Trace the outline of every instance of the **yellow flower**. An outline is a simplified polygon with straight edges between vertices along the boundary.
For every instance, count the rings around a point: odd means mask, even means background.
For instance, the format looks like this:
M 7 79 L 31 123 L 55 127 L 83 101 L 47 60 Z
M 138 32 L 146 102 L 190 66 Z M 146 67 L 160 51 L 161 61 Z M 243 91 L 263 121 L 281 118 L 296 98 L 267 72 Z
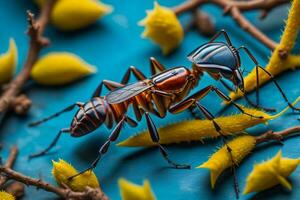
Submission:
M 300 24 L 300 0 L 293 0 L 292 4 L 286 24 L 286 26 L 281 38 L 281 40 L 279 44 L 274 51 L 266 67 L 266 69 L 274 76 L 278 75 L 287 70 L 295 69 L 296 67 L 300 67 L 300 55 L 294 55 L 290 54 L 296 42 L 297 37 L 299 32 Z M 245 86 L 245 91 L 250 92 L 256 88 L 256 71 L 254 68 L 245 78 L 244 82 Z M 259 81 L 260 85 L 262 85 L 271 79 L 266 73 L 259 69 Z M 230 96 L 232 99 L 236 99 L 242 96 L 242 94 L 240 91 L 237 93 L 231 93 Z M 283 52 L 285 52 L 287 57 L 285 58 L 281 58 L 280 55 Z
M 76 174 L 77 174 L 77 170 L 71 165 L 65 161 L 61 159 L 60 158 L 59 162 L 52 161 L 53 165 L 52 174 L 53 176 L 56 180 L 58 184 L 65 184 L 73 190 L 76 191 L 83 191 L 85 190 L 87 186 L 93 188 L 97 188 L 99 187 L 99 183 L 97 178 L 94 172 L 88 171 L 76 177 L 69 181 L 68 178 Z
M 210 137 L 216 137 L 220 135 L 215 129 L 215 128 L 210 120 L 187 120 L 189 121 L 184 121 L 159 128 L 158 130 L 160 137 L 160 144 L 168 144 L 184 142 L 195 141 L 202 141 L 202 139 Z M 272 116 L 257 109 L 244 107 L 244 111 L 247 113 L 258 116 L 262 116 L 264 118 L 259 118 L 251 117 L 247 115 L 243 114 L 238 114 L 229 116 L 221 117 L 216 118 L 215 120 L 220 126 L 225 134 L 235 134 L 243 132 L 246 129 L 262 123 L 266 123 L 270 120 L 274 119 L 280 116 L 286 112 L 290 108 L 288 107 L 286 108 L 279 113 Z M 156 145 L 152 141 L 148 131 L 144 131 L 136 135 L 132 136 L 116 145 L 121 146 L 132 147 L 143 146 L 152 146 Z M 299 97 L 293 104 L 296 104 L 300 99 Z
M 44 85 L 62 85 L 67 84 L 84 77 L 92 73 L 95 73 L 96 69 L 90 65 L 85 62 L 80 58 L 74 54 L 69 53 L 65 52 L 57 52 L 53 53 L 50 53 L 38 60 L 33 67 L 31 74 L 31 77 L 38 83 Z
M 4 54 L 0 55 L 0 84 L 2 84 L 8 82 L 13 76 L 14 75 L 17 63 L 17 48 L 14 40 L 12 39 L 10 39 L 8 51 Z
M 154 10 L 147 11 L 147 15 L 139 24 L 146 27 L 141 37 L 148 37 L 156 43 L 162 48 L 164 54 L 168 54 L 178 46 L 179 46 L 183 38 L 184 34 L 183 29 L 178 19 L 173 11 L 169 8 L 160 6 L 157 2 L 154 2 Z
M 211 187 L 214 188 L 215 184 L 216 181 L 219 175 L 226 169 L 230 167 L 232 167 L 232 162 L 230 154 L 228 151 L 226 146 L 224 146 L 216 152 L 210 157 L 208 161 L 197 167 L 198 168 L 206 168 L 210 170 L 211 180 Z M 246 156 L 254 149 L 256 142 L 256 141 L 255 137 L 248 135 L 243 135 L 245 136 L 240 136 L 236 138 L 229 142 L 228 141 L 228 145 L 232 150 L 232 156 L 235 164 L 239 164 L 244 158 Z
M 247 178 L 247 182 L 244 190 L 244 194 L 247 194 L 253 192 L 258 192 L 264 190 L 265 190 L 274 186 L 280 184 L 289 190 L 293 189 L 292 188 L 291 184 L 287 181 L 286 177 L 287 177 L 296 169 L 300 162 L 300 159 L 282 158 L 282 154 L 280 150 L 276 155 L 276 156 L 269 160 L 265 162 L 258 164 L 254 165 L 253 171 L 249 174 Z
M 118 180 L 118 182 L 122 199 L 123 200 L 154 200 L 156 199 L 155 196 L 152 191 L 151 188 L 150 184 L 148 180 L 144 180 L 144 182 L 142 186 L 132 183 L 122 178 Z
M 110 13 L 112 11 L 112 7 L 101 2 L 97 0 L 58 0 L 55 5 L 51 14 L 51 20 L 52 24 L 61 30 L 66 31 L 71 31 L 83 28 L 88 26 L 96 22 L 100 18 L 106 14 Z M 45 0 L 34 0 L 41 7 L 45 2 Z
M 15 197 L 12 195 L 4 191 L 0 191 L 0 199 L 3 200 L 15 200 Z

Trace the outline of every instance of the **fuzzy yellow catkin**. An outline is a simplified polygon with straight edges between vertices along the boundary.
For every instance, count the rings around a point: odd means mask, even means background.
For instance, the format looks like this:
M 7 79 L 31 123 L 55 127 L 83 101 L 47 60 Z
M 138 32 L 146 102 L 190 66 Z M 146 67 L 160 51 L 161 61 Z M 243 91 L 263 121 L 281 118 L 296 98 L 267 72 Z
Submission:
M 272 54 L 266 67 L 266 70 L 270 72 L 274 76 L 278 75 L 287 70 L 294 69 L 297 67 L 300 67 L 300 55 L 291 55 L 290 53 L 294 46 L 299 32 L 300 24 L 300 0 L 293 0 L 292 3 L 289 14 L 284 31 L 281 37 L 281 41 Z M 254 69 L 244 78 L 245 91 L 250 92 L 256 88 L 256 70 Z M 260 85 L 262 85 L 271 79 L 266 73 L 259 69 L 259 81 Z M 241 90 L 237 93 L 230 93 L 230 96 L 233 100 L 241 97 L 242 95 Z M 287 53 L 286 58 L 281 58 L 280 55 L 283 51 Z
M 53 165 L 52 174 L 59 185 L 64 184 L 71 188 L 74 191 L 82 191 L 86 190 L 86 187 L 97 188 L 99 187 L 99 183 L 97 178 L 94 172 L 88 171 L 78 176 L 73 178 L 72 180 L 68 180 L 68 178 L 78 173 L 78 171 L 71 165 L 65 161 L 61 159 L 60 158 L 59 162 L 52 161 Z
M 164 54 L 168 54 L 177 47 L 179 46 L 183 39 L 184 33 L 183 29 L 177 17 L 173 11 L 169 8 L 160 6 L 155 0 L 154 5 L 154 10 L 147 11 L 147 15 L 143 20 L 139 22 L 139 25 L 146 27 L 142 35 L 143 38 L 148 38 L 150 39 L 161 47 Z
M 208 161 L 197 167 L 198 168 L 206 168 L 210 170 L 211 183 L 211 187 L 214 188 L 215 184 L 216 181 L 219 175 L 226 169 L 232 166 L 232 161 L 230 153 L 228 151 L 226 146 L 224 146 L 216 152 L 210 157 Z M 246 156 L 254 149 L 256 142 L 256 141 L 255 137 L 248 135 L 244 135 L 235 138 L 227 144 L 232 150 L 232 157 L 235 164 L 239 164 L 244 158 Z
M 276 185 L 280 184 L 290 191 L 293 188 L 286 178 L 295 170 L 300 163 L 300 158 L 295 159 L 291 158 L 283 158 L 280 150 L 273 158 L 267 161 L 263 162 L 259 164 L 255 164 L 252 172 L 248 175 L 246 185 L 243 193 L 246 194 L 253 192 L 259 192 L 270 188 Z
M 144 182 L 141 186 L 128 181 L 126 179 L 122 178 L 121 177 L 118 181 L 121 196 L 122 200 L 154 200 L 156 199 L 155 196 L 152 191 L 150 183 L 148 180 L 144 180 Z
M 214 137 L 220 136 L 210 120 L 191 120 L 187 121 L 184 121 L 162 127 L 157 130 L 160 136 L 160 144 L 168 144 L 184 142 L 195 141 L 200 141 L 205 138 Z M 220 126 L 225 134 L 234 134 L 243 132 L 246 129 L 262 123 L 266 123 L 270 120 L 274 119 L 280 116 L 289 109 L 288 107 L 279 113 L 275 115 L 270 115 L 260 110 L 252 108 L 246 108 L 245 106 L 244 110 L 246 113 L 251 114 L 257 116 L 261 116 L 264 118 L 257 118 L 253 117 L 243 114 L 238 114 L 229 116 L 221 117 L 216 118 L 215 120 Z M 117 144 L 118 146 L 127 147 L 150 146 L 155 146 L 156 144 L 152 142 L 151 138 L 148 131 L 145 131 L 133 136 Z M 300 99 L 299 97 L 293 104 L 296 104 Z
M 0 56 L 0 84 L 6 83 L 7 82 L 12 79 L 13 76 L 15 72 L 17 64 L 17 48 L 14 39 L 11 38 L 9 42 L 9 48 L 7 52 L 1 55 Z
M 88 75 L 96 72 L 96 68 L 90 65 L 81 59 L 81 58 L 74 54 L 66 52 L 53 52 L 46 55 L 37 61 L 33 67 L 31 74 L 32 79 L 39 84 L 44 85 L 62 85 L 67 84 L 82 78 Z
M 15 197 L 12 195 L 4 191 L 0 191 L 0 199 L 3 200 L 15 200 Z

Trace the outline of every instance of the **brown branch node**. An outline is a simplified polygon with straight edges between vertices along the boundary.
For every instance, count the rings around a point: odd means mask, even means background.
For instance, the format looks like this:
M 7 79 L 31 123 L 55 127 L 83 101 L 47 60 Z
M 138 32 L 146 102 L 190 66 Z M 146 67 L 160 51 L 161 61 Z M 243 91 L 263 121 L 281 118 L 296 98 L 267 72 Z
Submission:
M 290 136 L 292 134 L 300 132 L 300 126 L 295 126 L 286 129 L 282 131 L 275 132 L 271 130 L 268 131 L 259 136 L 256 137 L 256 142 L 257 144 L 270 141 L 273 140 L 282 142 L 280 141 L 282 141 L 284 137 Z

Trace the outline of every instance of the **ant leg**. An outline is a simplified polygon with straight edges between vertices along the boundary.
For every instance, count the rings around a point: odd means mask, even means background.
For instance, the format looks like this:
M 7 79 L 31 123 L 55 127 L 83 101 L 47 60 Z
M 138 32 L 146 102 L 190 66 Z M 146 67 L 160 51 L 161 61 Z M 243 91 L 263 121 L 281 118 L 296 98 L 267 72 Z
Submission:
M 49 145 L 48 147 L 41 151 L 40 152 L 29 155 L 29 159 L 42 156 L 44 155 L 52 149 L 56 144 L 60 137 L 62 133 L 66 133 L 70 132 L 70 129 L 68 128 L 64 128 L 66 129 L 61 129 L 53 140 Z
M 272 74 L 262 67 L 260 66 L 255 66 L 258 68 L 262 69 L 270 78 L 276 86 L 279 91 L 286 102 L 291 109 L 295 110 L 300 111 L 300 108 L 298 108 L 292 105 L 289 101 L 282 89 Z
M 146 76 L 139 70 L 135 67 L 134 66 L 130 66 L 123 77 L 121 83 L 123 84 L 127 84 L 129 80 L 131 73 L 132 72 L 135 77 L 139 80 L 145 80 L 146 78 Z
M 237 198 L 239 193 L 239 188 L 238 183 L 236 177 L 236 170 L 235 168 L 236 164 L 234 161 L 232 154 L 232 149 L 228 146 L 227 141 L 227 137 L 223 132 L 221 128 L 217 122 L 215 121 L 215 117 L 203 106 L 194 98 L 189 98 L 185 100 L 172 107 L 169 111 L 172 113 L 177 113 L 182 111 L 188 108 L 193 105 L 195 105 L 203 114 L 206 118 L 212 122 L 215 129 L 221 137 L 222 139 L 222 141 L 226 147 L 231 159 L 233 171 L 234 181 L 234 186 Z M 198 95 L 192 95 L 195 97 Z M 200 90 L 198 93 L 201 92 Z
M 277 109 L 269 108 L 265 108 L 256 104 L 255 104 L 248 98 L 247 93 L 244 93 L 243 96 L 248 103 L 249 104 L 253 107 L 261 109 L 265 111 L 271 112 L 275 112 L 276 110 Z M 235 91 L 226 83 L 226 82 L 221 79 L 220 80 L 220 81 L 222 84 L 228 91 L 233 92 Z
M 66 112 L 73 110 L 76 107 L 74 106 L 82 107 L 83 105 L 83 103 L 79 102 L 77 102 L 73 104 L 58 112 L 48 117 L 42 119 L 38 121 L 32 122 L 28 125 L 31 127 L 36 126 L 40 124 L 50 120 L 59 116 L 63 113 Z
M 230 97 L 226 95 L 219 89 L 217 87 L 211 86 L 212 89 L 211 90 L 213 91 L 220 97 L 224 100 L 232 104 L 239 110 L 244 114 L 249 116 L 252 117 L 259 118 L 263 118 L 262 116 L 258 116 L 247 113 L 243 110 L 243 108 L 233 101 Z
M 224 35 L 227 42 L 229 46 L 232 46 L 232 43 L 227 33 L 224 29 L 221 30 L 213 36 L 211 40 L 208 42 L 211 43 L 214 41 L 222 34 Z
M 109 91 L 110 89 L 110 91 L 123 86 L 123 84 L 120 84 L 120 83 L 108 80 L 103 80 L 98 86 L 94 92 L 92 96 L 93 99 L 93 97 L 97 97 L 101 96 L 102 89 L 103 85 L 104 84 Z
M 259 77 L 258 68 L 259 64 L 258 62 L 248 48 L 244 46 L 240 46 L 237 50 L 243 49 L 251 59 L 255 65 L 256 69 L 256 87 L 255 91 L 256 95 L 256 103 L 254 103 L 250 100 L 246 94 L 245 92 L 244 95 L 244 96 L 246 100 L 251 106 L 262 109 L 266 111 L 276 112 L 275 111 L 277 110 L 273 108 L 266 108 L 259 105 L 260 98 L 259 93 Z
M 194 104 L 193 100 L 198 100 L 203 98 L 211 91 L 212 91 L 216 92 L 218 96 L 219 96 L 226 101 L 230 102 L 232 104 L 244 114 L 253 117 L 258 118 L 262 118 L 262 116 L 257 116 L 247 113 L 237 104 L 229 97 L 223 93 L 217 88 L 211 85 L 210 85 L 197 92 L 190 96 L 185 100 L 171 107 L 169 110 L 172 113 L 177 113 L 182 111 L 188 108 Z
M 233 158 L 232 151 L 231 147 L 228 146 L 227 140 L 227 136 L 224 135 L 222 130 L 220 126 L 218 124 L 214 119 L 214 116 L 203 106 L 197 101 L 195 101 L 195 103 L 197 107 L 204 115 L 208 120 L 212 121 L 213 124 L 217 132 L 218 132 L 222 139 L 224 146 L 226 146 L 226 148 L 229 154 L 231 161 L 232 165 L 232 169 L 234 180 L 234 185 L 235 193 L 238 200 L 239 194 L 239 185 L 237 180 L 236 171 L 236 167 L 237 165 Z
M 157 73 L 165 70 L 165 67 L 158 61 L 153 57 L 150 57 L 150 65 L 151 75 L 153 75 L 157 74 Z
M 113 130 L 109 136 L 108 140 L 102 145 L 98 153 L 98 155 L 96 158 L 88 168 L 68 178 L 68 180 L 70 180 L 77 176 L 86 172 L 90 170 L 92 170 L 96 167 L 100 160 L 103 156 L 108 150 L 111 142 L 112 142 L 116 141 L 124 124 L 127 120 L 127 118 L 125 115 L 118 123 Z
M 158 145 L 159 148 L 162 155 L 167 162 L 171 165 L 177 169 L 189 169 L 191 168 L 190 165 L 180 164 L 178 164 L 169 159 L 169 156 L 167 152 L 163 146 L 159 143 L 160 138 L 156 128 L 148 112 L 145 112 L 145 115 L 148 128 L 150 136 L 153 142 Z

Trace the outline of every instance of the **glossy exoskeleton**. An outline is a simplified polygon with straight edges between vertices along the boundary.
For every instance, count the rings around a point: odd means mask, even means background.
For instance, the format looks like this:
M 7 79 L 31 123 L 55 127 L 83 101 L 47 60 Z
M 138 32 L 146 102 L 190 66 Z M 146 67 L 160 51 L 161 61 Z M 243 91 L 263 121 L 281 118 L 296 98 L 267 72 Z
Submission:
M 104 124 L 110 129 L 116 124 L 107 140 L 100 148 L 98 156 L 88 168 L 79 173 L 80 174 L 88 170 L 95 168 L 100 159 L 108 150 L 111 143 L 116 141 L 124 124 L 128 124 L 133 127 L 137 125 L 137 122 L 126 114 L 129 106 L 132 106 L 135 114 L 135 120 L 140 121 L 144 115 L 152 141 L 156 144 L 164 158 L 175 168 L 190 168 L 189 165 L 178 164 L 169 159 L 168 153 L 160 143 L 159 134 L 155 126 L 150 114 L 152 114 L 162 118 L 166 116 L 167 112 L 173 113 L 178 113 L 192 107 L 199 109 L 207 119 L 211 121 L 217 131 L 222 137 L 225 143 L 225 136 L 219 124 L 214 120 L 214 116 L 202 105 L 197 101 L 203 98 L 211 91 L 215 92 L 219 97 L 235 106 L 240 111 L 249 116 L 261 118 L 261 116 L 254 116 L 245 112 L 242 108 L 215 86 L 210 85 L 200 90 L 189 96 L 188 95 L 193 88 L 196 87 L 205 71 L 216 80 L 221 80 L 224 85 L 229 89 L 229 85 L 222 80 L 228 79 L 235 87 L 234 91 L 240 90 L 244 93 L 244 86 L 243 77 L 240 68 L 241 63 L 238 50 L 243 48 L 253 61 L 257 70 L 260 69 L 270 76 L 273 81 L 290 107 L 299 111 L 299 109 L 292 106 L 276 81 L 270 73 L 260 66 L 247 48 L 243 46 L 237 49 L 233 47 L 231 42 L 225 31 L 222 30 L 211 39 L 211 41 L 197 48 L 188 55 L 188 59 L 193 63 L 192 70 L 182 66 L 167 69 L 154 58 L 150 58 L 150 64 L 152 76 L 148 79 L 143 73 L 136 68 L 132 66 L 128 69 L 120 83 L 106 80 L 102 81 L 92 96 L 91 100 L 85 103 L 75 103 L 61 111 L 51 116 L 31 124 L 33 126 L 41 123 L 58 116 L 63 113 L 71 110 L 77 106 L 79 108 L 73 119 L 69 128 L 61 129 L 51 144 L 44 150 L 36 154 L 31 155 L 31 157 L 36 157 L 44 154 L 50 150 L 57 142 L 62 133 L 66 132 L 75 137 L 80 137 L 93 131 L 103 124 Z M 220 34 L 224 34 L 228 44 L 221 42 L 214 42 Z M 138 83 L 128 84 L 131 73 L 138 79 Z M 104 84 L 110 91 L 106 96 L 101 96 L 101 91 Z M 231 151 L 228 146 L 228 151 Z

